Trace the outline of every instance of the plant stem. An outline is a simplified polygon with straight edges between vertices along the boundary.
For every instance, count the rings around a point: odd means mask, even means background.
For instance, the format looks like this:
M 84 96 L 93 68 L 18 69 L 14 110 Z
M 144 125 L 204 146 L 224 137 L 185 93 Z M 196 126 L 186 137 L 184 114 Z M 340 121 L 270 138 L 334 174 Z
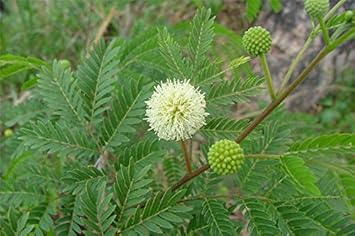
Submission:
M 252 158 L 267 159 L 279 159 L 283 156 L 279 154 L 246 154 L 245 157 L 248 158 Z
M 296 88 L 297 88 L 300 83 L 304 80 L 315 67 L 330 51 L 325 48 L 319 52 L 309 65 L 307 66 L 293 83 L 271 103 L 270 103 L 260 115 L 256 117 L 250 125 L 237 137 L 236 142 L 239 143 L 247 137 L 266 117 Z M 195 170 L 189 174 L 187 174 L 182 178 L 173 186 L 172 191 L 177 189 L 192 179 L 206 171 L 210 168 L 209 164 L 206 164 Z
M 173 186 L 172 190 L 174 191 L 186 183 L 190 180 L 197 176 L 198 176 L 209 169 L 209 165 L 207 164 L 204 165 L 190 173 L 191 174 L 187 174 L 182 178 Z
M 269 93 L 272 100 L 275 100 L 276 98 L 276 97 L 273 86 L 272 79 L 272 78 L 267 61 L 266 55 L 265 54 L 261 54 L 260 56 L 260 60 L 264 74 L 266 80 Z
M 327 46 L 330 44 L 330 40 L 328 30 L 322 17 L 319 17 L 318 19 L 320 27 L 322 31 L 324 41 Z
M 183 151 L 184 159 L 185 157 L 186 170 L 188 174 L 191 174 L 192 170 L 191 164 L 189 156 L 187 149 L 186 142 L 183 140 L 180 141 L 180 143 Z
M 325 49 L 321 50 L 318 54 L 312 61 L 302 72 L 298 77 L 285 91 L 280 94 L 276 100 L 275 100 L 267 107 L 265 109 L 244 131 L 240 134 L 236 140 L 237 143 L 239 143 L 249 135 L 272 111 L 296 88 L 297 88 L 300 83 L 304 81 L 304 80 L 320 61 L 327 55 L 329 51 L 328 50 L 324 48 Z
M 293 83 L 273 101 L 269 104 L 261 114 L 257 116 L 243 132 L 237 137 L 236 142 L 239 143 L 247 137 L 267 116 L 289 95 L 305 80 L 310 73 L 320 62 L 320 61 L 336 48 L 349 39 L 354 36 L 355 32 L 355 28 L 345 33 L 331 44 L 327 47 L 322 49 L 317 55 L 300 74 L 295 81 L 291 82 Z M 187 174 L 182 178 L 174 185 L 172 189 L 175 190 L 183 185 L 192 179 L 201 174 L 209 169 L 209 164 L 206 164 L 195 170 L 189 174 Z
M 292 62 L 287 72 L 282 81 L 282 83 L 279 90 L 278 89 L 278 93 L 281 93 L 286 87 L 288 82 L 296 68 L 299 63 L 303 58 L 305 53 L 310 46 L 314 39 L 314 38 L 311 34 L 306 41 L 302 48 L 299 52 L 296 57 Z M 324 18 L 324 22 L 325 21 L 331 18 L 334 14 L 346 1 L 347 0 L 341 0 L 328 12 Z M 318 25 L 314 28 L 314 32 L 318 30 L 320 26 Z
M 352 29 L 348 31 L 338 38 L 331 44 L 327 47 L 328 51 L 331 51 L 335 49 L 348 40 L 352 37 L 355 37 L 355 28 Z

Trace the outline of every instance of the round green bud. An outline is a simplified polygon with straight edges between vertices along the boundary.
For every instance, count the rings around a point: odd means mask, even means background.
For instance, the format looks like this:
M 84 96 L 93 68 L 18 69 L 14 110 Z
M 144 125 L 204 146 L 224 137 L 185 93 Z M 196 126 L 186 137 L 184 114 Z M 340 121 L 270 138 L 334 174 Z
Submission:
M 225 175 L 230 174 L 237 172 L 240 168 L 244 161 L 244 153 L 242 147 L 234 141 L 228 140 L 224 139 L 226 140 L 221 140 L 212 145 L 208 153 L 208 161 L 210 166 L 213 171 L 221 175 Z
M 71 67 L 71 65 L 69 61 L 65 59 L 61 60 L 59 60 L 59 63 L 66 69 Z
M 9 137 L 13 135 L 13 133 L 12 129 L 5 129 L 4 134 L 5 137 Z
M 305 0 L 304 3 L 305 8 L 308 14 L 313 18 L 323 17 L 329 9 L 329 0 Z
M 260 26 L 256 26 L 248 29 L 244 34 L 242 40 L 243 47 L 245 48 L 247 52 L 253 56 L 258 56 L 264 54 L 265 54 L 270 51 L 272 42 L 271 35 L 269 31 Z
M 353 11 L 349 10 L 345 12 L 345 19 L 347 22 L 351 22 L 353 19 L 354 15 Z

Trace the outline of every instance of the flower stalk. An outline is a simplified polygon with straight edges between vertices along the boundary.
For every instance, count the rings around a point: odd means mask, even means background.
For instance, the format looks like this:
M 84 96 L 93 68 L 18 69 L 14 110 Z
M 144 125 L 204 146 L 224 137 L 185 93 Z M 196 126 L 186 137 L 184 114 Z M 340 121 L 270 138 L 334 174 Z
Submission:
M 180 140 L 180 144 L 182 149 L 185 161 L 186 166 L 186 170 L 188 174 L 191 174 L 192 170 L 192 167 L 189 154 L 188 153 L 187 146 L 185 140 Z
M 329 45 L 330 44 L 330 40 L 328 30 L 322 17 L 318 17 L 319 24 L 322 32 L 324 41 L 326 45 Z
M 276 98 L 276 94 L 273 87 L 272 78 L 269 67 L 267 61 L 266 55 L 265 54 L 261 54 L 259 57 L 266 81 L 269 93 L 270 96 L 272 100 L 275 100 Z
M 272 102 L 268 105 L 262 113 L 254 119 L 246 129 L 237 137 L 236 142 L 239 143 L 245 139 L 267 116 L 283 102 L 285 98 L 295 90 L 304 80 L 310 73 L 320 62 L 326 55 L 332 51 L 325 48 L 321 50 L 308 66 L 307 66 L 293 83 Z M 173 191 L 179 188 L 185 184 L 192 179 L 198 176 L 206 171 L 210 168 L 209 164 L 206 164 L 193 171 L 189 174 L 187 174 L 181 179 L 173 186 Z

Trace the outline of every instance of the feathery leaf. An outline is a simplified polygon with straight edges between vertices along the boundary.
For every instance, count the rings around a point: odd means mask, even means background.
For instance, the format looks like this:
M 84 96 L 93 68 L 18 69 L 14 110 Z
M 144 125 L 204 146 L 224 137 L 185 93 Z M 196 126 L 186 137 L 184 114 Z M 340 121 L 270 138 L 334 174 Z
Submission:
M 112 193 L 106 194 L 106 182 L 102 180 L 98 180 L 100 181 L 92 182 L 87 184 L 85 190 L 80 198 L 80 202 L 82 214 L 81 218 L 83 226 L 87 229 L 84 231 L 85 235 L 102 235 L 111 236 L 115 235 L 116 229 L 112 226 L 116 216 L 114 213 L 116 207 L 110 203 L 113 195 Z
M 214 84 L 208 92 L 206 96 L 206 101 L 208 105 L 227 105 L 235 103 L 245 102 L 249 100 L 249 97 L 256 95 L 261 89 L 261 85 L 263 82 L 263 80 L 257 77 L 249 77 L 248 79 L 244 80 L 237 78 L 230 81 L 224 81 Z
M 168 32 L 166 28 L 164 30 L 160 31 L 158 37 L 159 35 L 158 40 L 160 47 L 160 51 L 161 55 L 164 59 L 167 66 L 171 74 L 172 74 L 171 77 L 175 77 L 177 79 L 183 80 L 187 80 L 191 79 L 191 70 L 190 66 L 187 61 L 183 58 L 180 46 L 178 44 L 171 36 Z
M 189 39 L 189 47 L 193 69 L 192 71 L 195 72 L 200 66 L 202 61 L 205 59 L 207 51 L 209 50 L 213 41 L 214 35 L 214 18 L 216 17 L 211 17 L 211 10 L 202 8 L 198 11 L 195 16 L 191 22 L 191 29 Z
M 230 220 L 229 215 L 225 207 L 224 206 L 223 202 L 216 200 L 211 200 L 205 199 L 203 205 L 202 213 L 206 222 L 208 223 L 209 231 L 211 235 L 235 235 L 236 231 L 236 228 Z
M 44 152 L 55 153 L 60 151 L 61 155 L 71 155 L 80 157 L 84 156 L 89 157 L 98 154 L 95 143 L 92 142 L 81 129 L 68 127 L 64 122 L 60 124 L 53 124 L 49 121 L 45 122 L 40 120 L 35 123 L 32 123 L 31 128 L 26 128 L 22 129 L 23 135 L 19 138 L 23 140 L 25 145 L 29 146 L 33 149 L 39 150 Z
M 105 174 L 101 171 L 95 168 L 95 167 L 90 166 L 88 167 L 83 167 L 69 171 L 68 172 L 62 179 L 66 185 L 66 186 L 63 191 L 65 192 L 69 192 L 73 194 L 77 194 L 82 192 L 85 188 L 88 183 L 92 182 L 96 182 L 102 180 L 106 178 Z
M 89 124 L 97 128 L 104 118 L 103 114 L 109 107 L 112 98 L 111 94 L 114 89 L 114 85 L 115 81 L 114 77 L 118 71 L 118 62 L 117 56 L 120 48 L 116 46 L 116 41 L 112 41 L 106 48 L 104 41 L 101 40 L 97 45 L 95 45 L 88 58 L 83 61 L 82 65 L 79 65 L 76 75 L 78 79 L 78 86 L 83 93 L 83 98 L 84 102 L 83 105 L 86 116 L 86 120 L 88 120 Z
M 186 213 L 192 209 L 177 202 L 184 196 L 185 192 L 183 189 L 177 192 L 173 192 L 169 190 L 165 192 L 160 192 L 148 200 L 144 206 L 144 208 L 137 208 L 136 211 L 132 217 L 130 217 L 120 232 L 123 235 L 149 235 L 151 231 L 151 233 L 156 233 L 160 234 L 170 229 L 173 229 L 174 225 L 178 225 L 183 223 L 183 219 L 187 217 Z
M 82 127 L 83 124 L 85 124 L 84 114 L 82 106 L 83 102 L 80 91 L 75 80 L 72 77 L 72 72 L 68 69 L 58 61 L 54 61 L 50 67 L 43 67 L 39 75 L 38 86 L 37 90 L 42 99 L 43 99 L 54 114 L 59 116 L 64 119 L 68 122 L 73 123 Z
M 206 125 L 200 129 L 200 132 L 204 134 L 205 136 L 210 138 L 213 137 L 217 139 L 223 139 L 221 138 L 231 139 L 235 139 L 240 132 L 248 125 L 248 121 L 246 120 L 242 120 L 236 121 L 238 120 L 222 117 L 213 117 L 208 120 Z
M 281 160 L 282 165 L 284 168 L 286 172 L 297 185 L 302 188 L 311 193 L 316 195 L 320 195 L 320 191 L 316 184 L 317 180 L 314 175 L 312 171 L 305 165 L 305 163 L 302 158 L 301 158 L 294 156 L 288 156 L 286 157 L 282 157 Z
M 152 84 L 146 84 L 141 78 L 137 81 L 132 79 L 127 87 L 123 87 L 120 92 L 117 99 L 115 99 L 112 108 L 109 112 L 108 118 L 104 123 L 104 125 L 101 130 L 101 144 L 104 149 L 111 151 L 112 148 L 118 146 L 124 142 L 128 141 L 127 133 L 135 132 L 135 130 L 132 126 L 137 124 L 141 122 L 142 115 L 144 114 L 145 103 L 143 102 L 149 97 L 149 90 Z
M 117 205 L 118 209 L 118 223 L 123 225 L 127 219 L 133 212 L 128 210 L 131 208 L 142 203 L 146 198 L 147 195 L 150 191 L 148 186 L 152 181 L 152 179 L 147 178 L 147 173 L 150 169 L 149 165 L 140 170 L 139 171 L 135 170 L 135 165 L 132 159 L 128 167 L 123 166 L 122 165 L 117 174 L 116 179 L 114 186 L 114 191 Z
M 306 157 L 313 156 L 320 156 L 332 154 L 352 153 L 355 152 L 355 134 L 347 134 L 336 134 L 324 135 L 312 138 L 307 139 L 302 142 L 299 142 L 292 145 L 290 149 L 285 155 L 308 156 Z

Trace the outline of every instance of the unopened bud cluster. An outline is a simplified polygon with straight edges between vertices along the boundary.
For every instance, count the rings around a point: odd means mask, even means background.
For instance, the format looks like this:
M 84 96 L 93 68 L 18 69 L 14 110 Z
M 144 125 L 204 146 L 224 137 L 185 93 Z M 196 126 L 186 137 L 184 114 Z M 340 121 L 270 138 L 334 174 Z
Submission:
M 329 9 L 329 0 L 305 0 L 304 3 L 305 8 L 308 14 L 313 18 L 323 17 Z
M 228 140 L 221 140 L 212 145 L 208 153 L 208 160 L 209 164 L 213 171 L 221 175 L 225 175 L 235 173 L 242 165 L 244 161 L 244 154 L 242 149 L 239 144 L 234 141 Z
M 269 52 L 271 48 L 272 40 L 270 32 L 260 26 L 256 26 L 248 29 L 245 33 L 242 39 L 242 43 L 247 52 L 253 56 L 258 56 L 262 54 L 265 54 Z

